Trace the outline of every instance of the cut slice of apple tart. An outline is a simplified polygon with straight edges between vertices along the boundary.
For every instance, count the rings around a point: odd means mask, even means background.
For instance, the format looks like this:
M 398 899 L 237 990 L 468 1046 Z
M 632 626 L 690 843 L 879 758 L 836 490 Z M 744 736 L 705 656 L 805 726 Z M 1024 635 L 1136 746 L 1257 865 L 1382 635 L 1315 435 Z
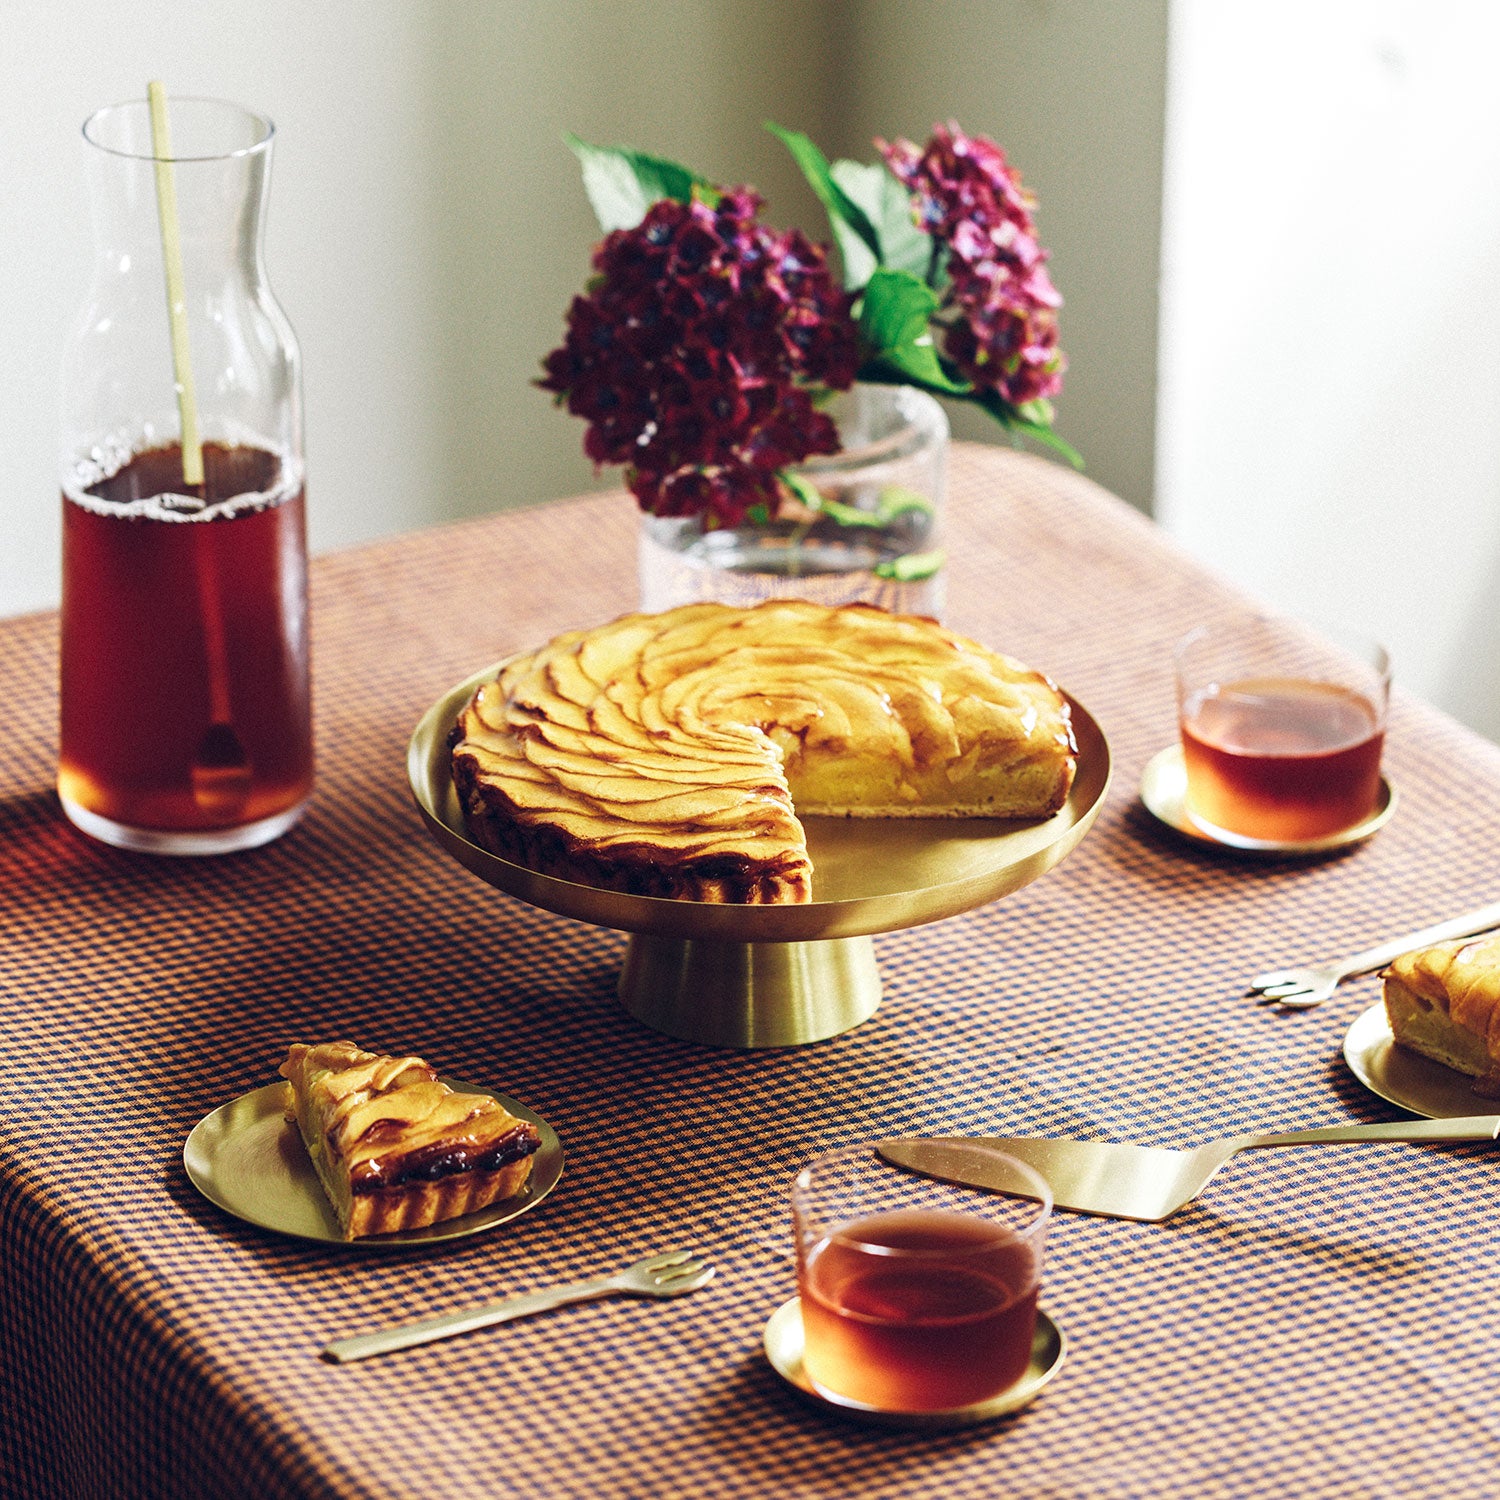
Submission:
M 490 1095 L 456 1091 L 439 1080 L 434 1069 L 420 1058 L 381 1056 L 342 1041 L 312 1045 L 292 1044 L 279 1071 L 291 1084 L 292 1102 L 287 1117 L 294 1120 L 346 1239 L 422 1227 L 476 1211 L 521 1192 L 528 1179 L 541 1136 L 535 1125 L 514 1115 Z

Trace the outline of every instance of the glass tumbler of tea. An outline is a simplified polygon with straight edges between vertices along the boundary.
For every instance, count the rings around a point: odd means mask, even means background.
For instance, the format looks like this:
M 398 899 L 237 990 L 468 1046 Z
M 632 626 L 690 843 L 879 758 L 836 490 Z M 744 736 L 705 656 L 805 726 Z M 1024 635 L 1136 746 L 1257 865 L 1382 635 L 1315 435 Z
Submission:
M 1287 844 L 1311 842 L 1337 835 L 1362 823 L 1377 810 L 1391 677 L 1390 658 L 1381 644 L 1355 633 L 1262 614 L 1201 627 L 1183 638 L 1174 651 L 1179 723 L 1187 780 L 1187 813 L 1205 833 L 1229 842 Z
M 64 350 L 61 479 L 63 522 L 59 795 L 67 817 L 81 830 L 111 845 L 161 854 L 213 855 L 263 844 L 287 830 L 303 812 L 313 785 L 300 357 L 295 335 L 265 278 L 263 232 L 273 134 L 269 119 L 217 99 L 155 99 L 102 108 L 83 125 L 95 244 L 92 285 Z
M 835 1149 L 811 1161 L 794 1180 L 792 1199 L 805 1370 L 815 1389 L 834 1402 L 903 1413 L 958 1410 L 998 1397 L 1023 1377 L 1030 1365 L 1051 1193 L 1045 1179 L 1032 1168 L 981 1143 L 962 1142 L 949 1149 L 984 1159 L 989 1176 L 1005 1193 L 981 1193 L 886 1164 L 869 1145 Z

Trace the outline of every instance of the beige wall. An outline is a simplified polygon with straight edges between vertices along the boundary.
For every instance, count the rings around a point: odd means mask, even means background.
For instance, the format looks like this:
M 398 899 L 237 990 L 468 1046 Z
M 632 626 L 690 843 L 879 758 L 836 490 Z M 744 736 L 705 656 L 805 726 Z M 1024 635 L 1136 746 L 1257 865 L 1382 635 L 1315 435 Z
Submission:
M 1152 500 L 1162 159 L 1167 45 L 1167 0 L 1035 0 L 974 4 L 956 0 L 856 0 L 847 6 L 837 79 L 841 107 L 834 143 L 844 154 L 868 156 L 871 135 L 923 138 L 933 122 L 951 118 L 998 141 L 1038 199 L 1037 221 L 1062 296 L 1062 343 L 1071 365 L 1057 408 L 1057 429 L 1085 455 L 1089 476 L 1148 511 Z M 993 439 L 994 423 L 966 408 L 953 421 L 958 436 Z
M 139 93 L 157 75 L 175 92 L 221 94 L 268 112 L 279 125 L 268 237 L 269 271 L 305 350 L 311 540 L 318 551 L 415 526 L 574 493 L 596 482 L 581 452 L 582 427 L 531 386 L 541 358 L 560 338 L 567 301 L 583 285 L 595 231 L 562 130 L 682 158 L 712 177 L 753 182 L 770 198 L 770 218 L 825 236 L 821 213 L 762 122 L 770 118 L 811 131 L 833 152 L 872 158 L 871 134 L 918 134 L 948 116 L 999 138 L 1041 198 L 1040 221 L 1066 301 L 1062 340 L 1073 361 L 1058 425 L 1089 457 L 1090 473 L 1140 505 L 1149 501 L 1164 0 L 566 0 L 360 0 L 360 4 L 142 0 L 6 0 L 0 44 L 0 325 L 7 347 L 0 371 L 0 614 L 53 604 L 57 587 L 57 350 L 86 287 L 89 253 L 79 124 L 94 107 Z M 958 425 L 969 435 L 997 436 L 989 421 Z

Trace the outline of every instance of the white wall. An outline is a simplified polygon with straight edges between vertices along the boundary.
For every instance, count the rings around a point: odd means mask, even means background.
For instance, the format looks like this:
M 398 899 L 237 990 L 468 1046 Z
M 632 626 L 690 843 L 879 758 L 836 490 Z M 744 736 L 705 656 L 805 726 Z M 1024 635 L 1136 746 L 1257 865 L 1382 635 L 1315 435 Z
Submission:
M 1386 638 L 1403 684 L 1493 737 L 1500 737 L 1500 85 L 1500 7 L 1483 0 L 1174 0 L 1171 21 L 1156 516 L 1194 552 L 1272 604 L 1358 624 Z

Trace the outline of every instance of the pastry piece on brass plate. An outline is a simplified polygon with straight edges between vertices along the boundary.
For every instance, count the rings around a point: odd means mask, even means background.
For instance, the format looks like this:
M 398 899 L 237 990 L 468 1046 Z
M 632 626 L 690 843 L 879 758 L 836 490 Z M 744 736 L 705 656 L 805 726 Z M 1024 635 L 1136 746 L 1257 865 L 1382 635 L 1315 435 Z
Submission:
M 1436 1120 L 1417 1120 L 1358 1126 L 1336 1126 L 1279 1133 L 1249 1133 L 1213 1141 L 1191 1150 L 1031 1137 L 938 1137 L 895 1139 L 875 1143 L 881 1157 L 899 1167 L 977 1188 L 993 1189 L 996 1185 L 962 1165 L 949 1147 L 974 1138 L 1034 1167 L 1051 1185 L 1056 1207 L 1096 1215 L 1149 1222 L 1163 1221 L 1195 1199 L 1219 1170 L 1238 1152 L 1250 1148 L 1364 1142 L 1445 1142 L 1494 1140 L 1500 1132 L 1500 1114 Z
M 1371 948 L 1341 960 L 1318 966 L 1277 970 L 1259 975 L 1249 983 L 1250 993 L 1259 995 L 1264 1001 L 1292 1009 L 1311 1009 L 1330 998 L 1344 979 L 1376 971 L 1408 952 L 1436 943 L 1469 936 L 1500 926 L 1500 903 L 1495 903 L 1375 945 Z
M 1476 1095 L 1473 1077 L 1396 1043 L 1384 1001 L 1376 1001 L 1350 1024 L 1343 1043 L 1343 1056 L 1355 1078 L 1374 1095 L 1411 1113 L 1433 1119 L 1465 1118 L 1477 1107 L 1486 1107 Z
M 336 1341 L 325 1347 L 324 1356 L 335 1362 L 350 1362 L 431 1342 L 574 1303 L 617 1294 L 667 1299 L 696 1291 L 711 1281 L 715 1270 L 688 1251 L 674 1251 L 646 1258 L 613 1275 L 570 1283 L 532 1293 L 518 1295 L 476 1308 Z
M 457 1093 L 491 1098 L 513 1116 L 534 1126 L 542 1142 L 530 1159 L 531 1173 L 519 1191 L 478 1210 L 420 1227 L 347 1238 L 312 1163 L 291 1112 L 291 1085 L 284 1081 L 255 1088 L 210 1111 L 195 1125 L 184 1144 L 183 1161 L 189 1181 L 209 1201 L 242 1221 L 279 1234 L 336 1245 L 352 1251 L 388 1253 L 491 1232 L 539 1205 L 562 1179 L 564 1147 L 549 1123 L 525 1104 L 474 1084 L 447 1077 L 441 1080 Z
M 293 1087 L 290 1111 L 346 1238 L 420 1228 L 469 1214 L 521 1192 L 542 1139 L 535 1125 L 510 1113 L 494 1098 L 451 1090 L 422 1058 L 378 1056 L 346 1042 L 292 1045 L 279 1070 Z
M 1472 1093 L 1488 1099 L 1500 1097 L 1500 962 L 1500 934 L 1490 933 L 1436 943 L 1399 956 L 1384 973 L 1383 1003 L 1396 1044 L 1472 1080 Z

